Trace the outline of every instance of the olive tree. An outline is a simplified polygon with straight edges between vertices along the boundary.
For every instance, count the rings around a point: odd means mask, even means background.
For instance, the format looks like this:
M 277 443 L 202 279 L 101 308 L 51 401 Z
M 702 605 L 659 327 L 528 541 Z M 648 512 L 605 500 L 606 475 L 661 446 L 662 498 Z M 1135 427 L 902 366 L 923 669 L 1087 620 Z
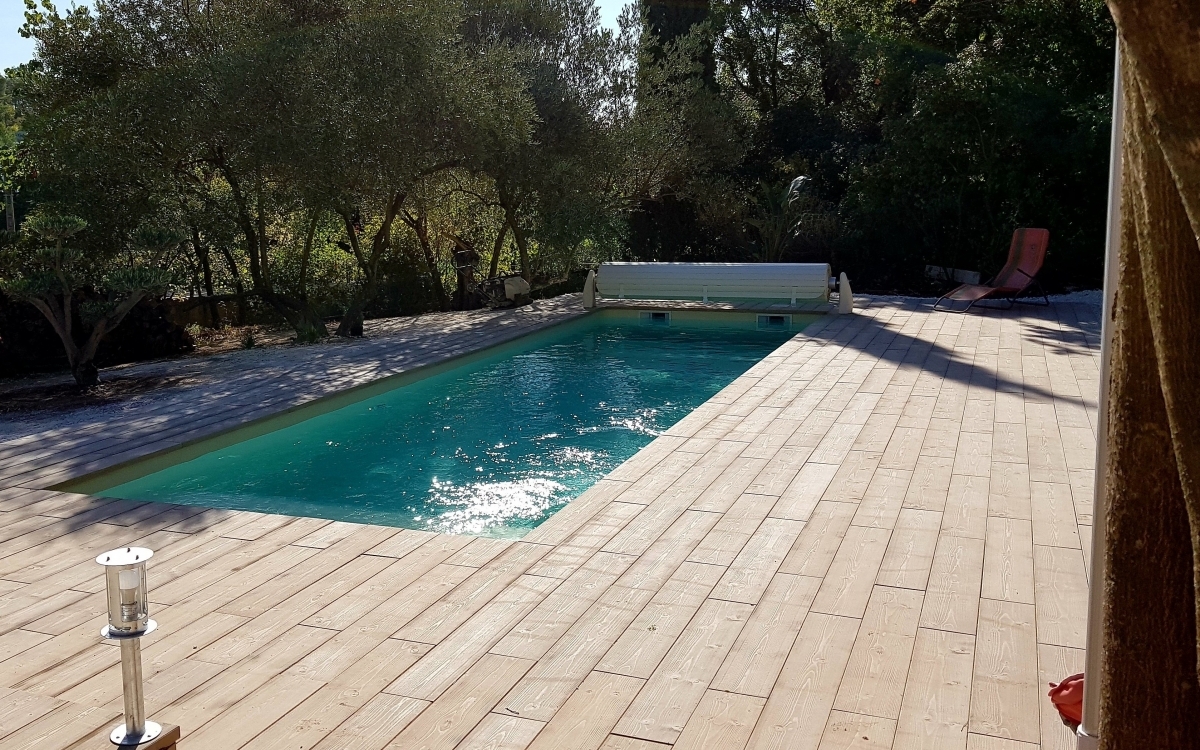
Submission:
M 494 183 L 489 199 L 502 211 L 505 234 L 511 234 L 516 249 L 520 273 L 527 281 L 545 280 L 552 256 L 570 256 L 581 243 L 610 240 L 621 205 L 616 167 L 621 161 L 613 99 L 621 61 L 613 33 L 600 26 L 598 12 L 591 0 L 512 0 L 485 4 L 473 15 L 467 36 L 479 45 L 499 44 L 514 51 L 534 112 L 529 140 L 494 142 L 472 153 L 469 165 Z
M 302 166 L 319 170 L 320 182 L 309 182 L 315 193 L 307 200 L 326 206 L 341 219 L 346 235 L 345 245 L 361 274 L 338 329 L 338 335 L 360 335 L 365 308 L 379 292 L 384 258 L 395 248 L 395 235 L 407 224 L 423 248 L 430 280 L 442 308 L 449 306 L 438 268 L 430 253 L 427 214 L 438 207 L 425 199 L 429 181 L 463 164 L 477 149 L 494 149 L 528 141 L 533 111 L 513 53 L 500 45 L 474 45 L 462 35 L 463 11 L 460 3 L 443 0 L 414 6 L 396 5 L 383 12 L 349 16 L 325 33 L 325 42 L 312 48 L 313 72 L 306 85 L 313 88 L 321 119 L 338 134 L 314 147 Z
M 304 3 L 271 0 L 215 1 L 199 6 L 154 0 L 110 0 L 60 14 L 47 2 L 43 10 L 29 10 L 24 31 L 39 41 L 39 59 L 22 73 L 20 91 L 29 130 L 26 148 L 43 171 L 43 181 L 78 185 L 95 173 L 119 186 L 154 185 L 156 202 L 170 201 L 172 191 L 200 199 L 206 206 L 223 205 L 220 218 L 233 227 L 241 248 L 225 257 L 238 262 L 235 279 L 248 281 L 251 293 L 288 321 L 301 341 L 327 336 L 323 321 L 306 299 L 281 285 L 274 275 L 282 228 L 291 214 L 308 211 L 300 185 L 315 178 L 299 167 L 333 135 L 314 114 L 321 95 L 307 83 L 313 79 L 310 52 L 325 25 L 338 22 L 340 15 L 309 14 Z
M 68 243 L 88 225 L 78 216 L 42 213 L 29 216 L 22 227 L 34 242 L 46 243 L 37 249 L 30 270 L 4 286 L 8 294 L 29 302 L 43 314 L 61 340 L 73 378 L 80 387 L 89 387 L 98 384 L 98 370 L 94 362 L 100 343 L 108 333 L 117 327 L 137 303 L 149 295 L 166 291 L 171 275 L 163 268 L 170 254 L 183 240 L 182 234 L 170 229 L 145 226 L 138 229 L 131 240 L 131 263 L 108 271 L 100 278 L 90 278 L 80 252 Z M 100 298 L 80 303 L 77 297 L 89 286 L 102 291 Z M 91 330 L 76 332 L 74 325 L 76 314 Z

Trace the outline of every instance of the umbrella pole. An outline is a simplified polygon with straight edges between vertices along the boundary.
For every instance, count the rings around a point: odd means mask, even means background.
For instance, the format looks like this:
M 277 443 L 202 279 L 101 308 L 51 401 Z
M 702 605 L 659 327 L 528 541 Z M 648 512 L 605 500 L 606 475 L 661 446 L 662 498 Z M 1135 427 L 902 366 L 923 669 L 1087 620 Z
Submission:
M 1118 277 L 1120 243 L 1124 90 L 1121 75 L 1121 41 L 1118 33 L 1116 43 L 1107 225 L 1103 302 L 1101 322 L 1101 356 L 1097 426 L 1097 438 L 1090 568 L 1084 692 L 1082 721 L 1077 732 L 1077 750 L 1095 750 L 1099 745 L 1101 681 L 1103 676 L 1103 585 L 1105 573 L 1106 512 L 1105 495 L 1106 468 L 1108 463 L 1108 407 L 1112 341 L 1114 332 L 1113 309 Z

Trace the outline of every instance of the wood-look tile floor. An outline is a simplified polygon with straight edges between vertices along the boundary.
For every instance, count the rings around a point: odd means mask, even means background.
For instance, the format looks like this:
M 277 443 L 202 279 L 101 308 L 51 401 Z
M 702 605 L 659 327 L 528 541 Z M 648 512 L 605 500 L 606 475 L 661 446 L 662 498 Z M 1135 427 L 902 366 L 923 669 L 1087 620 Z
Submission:
M 137 543 L 157 550 L 151 568 L 153 615 L 162 627 L 143 643 L 149 716 L 183 726 L 182 748 L 569 750 L 914 749 L 1026 750 L 1074 747 L 1044 696 L 1046 682 L 1082 669 L 1098 370 L 1098 311 L 1076 304 L 962 315 L 930 312 L 927 303 L 876 299 L 852 316 L 827 316 L 787 343 L 521 541 L 499 541 L 299 518 L 88 498 L 39 488 L 148 448 L 158 429 L 169 442 L 188 432 L 168 414 L 127 413 L 81 437 L 62 430 L 0 444 L 0 702 L 0 748 L 103 748 L 121 709 L 118 650 L 97 637 L 103 618 L 103 580 L 92 558 L 106 548 Z M 277 404 L 302 398 L 307 381 L 282 386 Z M 229 390 L 235 410 L 250 402 L 246 386 Z M 190 415 L 225 425 L 235 416 Z

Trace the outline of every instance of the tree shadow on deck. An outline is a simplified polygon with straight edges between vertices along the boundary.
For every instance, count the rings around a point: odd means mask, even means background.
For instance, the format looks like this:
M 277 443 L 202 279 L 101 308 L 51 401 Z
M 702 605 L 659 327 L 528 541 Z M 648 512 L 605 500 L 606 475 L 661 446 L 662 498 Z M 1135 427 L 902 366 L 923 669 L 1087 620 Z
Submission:
M 1020 393 L 1039 401 L 1068 401 L 1093 409 L 1097 403 L 1081 397 L 1055 393 L 1037 385 L 1011 379 L 1000 374 L 997 370 L 977 363 L 953 349 L 930 339 L 902 332 L 902 325 L 877 319 L 878 313 L 891 309 L 905 313 L 952 314 L 932 312 L 932 303 L 909 301 L 902 303 L 875 301 L 865 310 L 850 316 L 844 316 L 804 334 L 806 338 L 841 347 L 849 347 L 901 367 L 916 367 L 924 372 L 966 385 L 1002 392 Z M 1021 337 L 1060 355 L 1094 355 L 1098 350 L 1098 321 L 1078 320 L 1075 309 L 1067 320 L 1059 313 L 1059 304 L 1029 312 L 1023 309 L 1005 310 L 986 309 L 986 318 L 1017 319 L 1021 327 Z

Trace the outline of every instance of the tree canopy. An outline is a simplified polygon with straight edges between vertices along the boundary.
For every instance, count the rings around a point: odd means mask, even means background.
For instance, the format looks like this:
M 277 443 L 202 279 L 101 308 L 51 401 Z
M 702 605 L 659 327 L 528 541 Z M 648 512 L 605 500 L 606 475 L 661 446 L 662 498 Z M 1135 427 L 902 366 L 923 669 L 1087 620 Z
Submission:
M 87 225 L 70 239 L 92 290 L 100 294 L 112 271 L 132 267 L 129 249 L 139 227 L 156 226 L 182 235 L 163 293 L 207 306 L 211 324 L 265 315 L 285 320 L 302 340 L 321 339 L 334 319 L 342 336 L 361 333 L 363 317 L 471 305 L 471 280 L 513 272 L 546 289 L 570 288 L 582 268 L 603 259 L 825 261 L 849 273 L 861 290 L 930 291 L 925 265 L 995 271 L 1015 226 L 1046 226 L 1053 235 L 1047 279 L 1054 288 L 1095 286 L 1100 274 L 1113 28 L 1100 0 L 1024 0 L 1015 3 L 954 0 L 647 0 L 627 6 L 617 30 L 604 29 L 592 0 L 435 0 L 414 4 L 385 0 L 102 0 L 66 11 L 28 0 L 24 32 L 38 42 L 35 60 L 7 72 L 0 90 L 0 158 L 22 220 L 35 214 L 77 217 Z M 0 275 L 11 281 L 35 272 L 36 231 L 3 244 Z

